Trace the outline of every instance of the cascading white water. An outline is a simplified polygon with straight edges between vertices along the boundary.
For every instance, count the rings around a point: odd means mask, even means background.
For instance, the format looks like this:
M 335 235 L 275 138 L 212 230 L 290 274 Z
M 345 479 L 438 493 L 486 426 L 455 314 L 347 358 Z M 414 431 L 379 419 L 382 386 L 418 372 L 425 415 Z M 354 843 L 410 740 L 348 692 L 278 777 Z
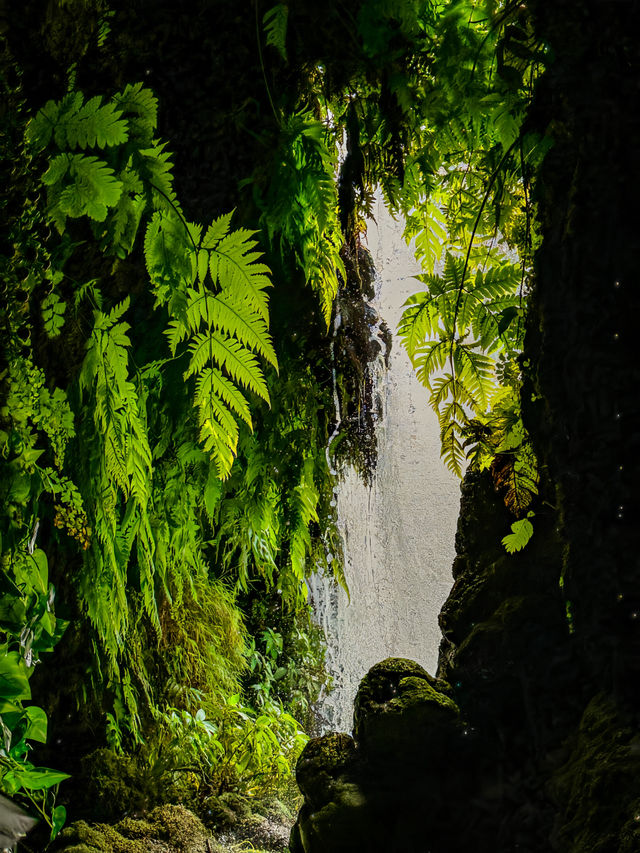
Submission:
M 316 617 L 327 637 L 327 668 L 333 679 L 333 690 L 322 697 L 318 709 L 323 730 L 351 731 L 354 699 L 360 679 L 373 664 L 389 656 L 410 657 L 434 673 L 441 636 L 436 617 L 451 587 L 455 529 L 459 506 L 459 480 L 447 470 L 440 459 L 439 424 L 428 404 L 428 393 L 416 378 L 404 349 L 394 335 L 388 371 L 381 356 L 377 365 L 376 392 L 381 398 L 383 414 L 377 425 L 378 465 L 369 488 L 350 467 L 341 472 L 336 495 L 339 527 L 344 541 L 345 572 L 351 600 L 336 583 L 316 574 L 307 581 Z M 377 204 L 376 221 L 369 223 L 368 241 L 378 275 L 373 306 L 391 330 L 395 332 L 405 299 L 420 287 L 410 276 L 420 272 L 411 251 L 403 241 L 401 224 L 392 220 L 381 201 Z

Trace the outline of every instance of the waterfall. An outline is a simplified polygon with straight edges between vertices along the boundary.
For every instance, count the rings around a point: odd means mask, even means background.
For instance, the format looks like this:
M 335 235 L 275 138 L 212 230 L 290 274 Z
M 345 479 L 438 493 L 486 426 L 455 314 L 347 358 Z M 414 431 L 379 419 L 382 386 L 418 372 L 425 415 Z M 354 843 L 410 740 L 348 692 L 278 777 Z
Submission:
M 322 730 L 351 731 L 354 699 L 360 679 L 373 664 L 389 656 L 412 657 L 434 674 L 441 637 L 436 617 L 452 585 L 451 568 L 454 555 L 454 538 L 459 506 L 459 480 L 446 469 L 440 458 L 439 426 L 435 415 L 428 405 L 428 391 L 417 381 L 407 355 L 394 334 L 388 369 L 381 356 L 376 366 L 376 392 L 380 397 L 382 415 L 377 424 L 378 464 L 370 486 L 366 485 L 352 468 L 341 471 L 336 491 L 338 525 L 343 539 L 346 577 L 351 599 L 334 581 L 317 574 L 307 580 L 309 593 L 316 617 L 327 637 L 327 666 L 334 688 L 321 697 L 318 710 Z M 374 222 L 369 223 L 368 242 L 378 274 L 373 307 L 394 333 L 405 301 L 420 285 L 410 277 L 420 271 L 402 236 L 402 223 L 394 221 L 380 200 Z

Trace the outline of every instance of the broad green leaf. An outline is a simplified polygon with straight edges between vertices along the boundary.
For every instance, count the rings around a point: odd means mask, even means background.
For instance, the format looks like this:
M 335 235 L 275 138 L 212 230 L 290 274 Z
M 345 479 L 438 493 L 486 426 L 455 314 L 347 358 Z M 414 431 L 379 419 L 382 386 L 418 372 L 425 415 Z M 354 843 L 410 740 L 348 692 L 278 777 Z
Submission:
M 28 725 L 25 732 L 24 737 L 28 739 L 43 743 L 47 742 L 47 732 L 48 722 L 46 714 L 43 709 L 35 706 L 31 706 L 26 709 L 25 713 L 28 720 Z
M 46 768 L 41 768 L 35 767 L 32 769 L 28 769 L 15 771 L 16 778 L 25 789 L 32 790 L 40 790 L 49 788 L 69 778 L 70 775 L 62 772 Z
M 51 814 L 51 820 L 52 824 L 50 836 L 50 840 L 54 840 L 57 836 L 64 825 L 65 824 L 67 815 L 65 806 L 59 805 L 54 807 Z
M 17 651 L 12 651 L 0 656 L 0 694 L 3 698 L 10 699 L 18 699 L 29 700 L 31 697 L 31 693 L 28 679 L 29 673 L 25 662 Z

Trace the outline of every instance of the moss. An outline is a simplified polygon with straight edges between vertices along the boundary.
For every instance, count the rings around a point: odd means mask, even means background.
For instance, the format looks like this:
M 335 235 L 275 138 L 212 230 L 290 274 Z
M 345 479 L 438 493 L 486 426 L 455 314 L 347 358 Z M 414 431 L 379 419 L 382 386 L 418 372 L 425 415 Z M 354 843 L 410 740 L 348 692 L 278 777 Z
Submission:
M 145 847 L 141 841 L 128 839 L 121 835 L 115 827 L 104 824 L 90 825 L 84 821 L 79 821 L 62 831 L 56 850 L 66 853 L 111 853 L 144 853 Z
M 640 847 L 640 740 L 611 699 L 600 694 L 591 700 L 584 713 L 577 733 L 571 743 L 569 757 L 552 779 L 551 790 L 559 804 L 560 810 L 553 837 L 565 853 L 635 853 Z
M 101 748 L 93 752 L 83 760 L 83 776 L 86 780 L 86 800 L 93 818 L 108 820 L 129 812 L 141 812 L 148 808 L 150 804 L 161 801 L 161 788 L 148 768 L 141 770 L 135 757 L 127 755 L 120 755 L 107 748 Z
M 355 743 L 349 735 L 338 733 L 329 733 L 319 738 L 311 739 L 304 748 L 296 767 L 296 779 L 305 799 L 315 809 L 325 805 L 333 796 L 337 780 L 346 778 L 353 768 L 355 757 Z
M 450 689 L 447 683 L 432 677 L 419 664 L 406 659 L 390 658 L 372 667 L 361 683 L 356 699 L 355 710 L 355 739 L 359 746 L 366 744 L 374 753 L 415 753 L 414 747 L 416 731 L 426 735 L 427 748 L 431 749 L 433 738 L 441 739 L 442 729 L 457 725 L 459 714 L 458 706 L 447 694 Z M 409 726 L 416 727 L 412 737 L 408 738 L 406 733 Z
M 202 823 L 196 816 L 181 805 L 166 805 L 155 808 L 149 815 L 142 818 L 127 817 L 114 826 L 105 823 L 92 825 L 80 820 L 63 830 L 55 849 L 61 853 L 152 853 L 204 853 L 208 839 L 210 849 L 212 844 Z
M 191 812 L 179 805 L 165 805 L 154 809 L 149 816 L 149 820 L 160 838 L 170 840 L 172 845 L 181 853 L 190 853 L 200 848 L 208 835 L 201 821 Z
M 206 798 L 199 808 L 199 812 L 202 816 L 207 826 L 217 829 L 233 826 L 240 820 L 246 817 L 252 812 L 245 796 L 232 792 L 225 792 L 219 795 Z

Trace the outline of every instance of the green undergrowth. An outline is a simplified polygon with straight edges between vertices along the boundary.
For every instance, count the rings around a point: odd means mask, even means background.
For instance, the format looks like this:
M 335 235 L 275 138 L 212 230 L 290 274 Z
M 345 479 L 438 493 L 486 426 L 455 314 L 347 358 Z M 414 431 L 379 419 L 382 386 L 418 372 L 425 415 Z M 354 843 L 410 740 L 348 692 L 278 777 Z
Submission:
M 515 521 L 519 548 L 537 497 L 537 464 L 520 419 L 520 345 L 535 238 L 529 183 L 546 145 L 522 123 L 543 56 L 524 7 L 457 0 L 453 3 L 360 0 L 347 15 L 341 2 L 278 4 L 245 18 L 217 0 L 177 8 L 154 4 L 148 19 L 102 0 L 71 0 L 8 10 L 1 27 L 0 81 L 7 106 L 1 113 L 2 181 L 0 416 L 1 548 L 0 681 L 0 789 L 43 818 L 52 839 L 70 814 L 114 820 L 125 810 L 181 801 L 202 815 L 208 799 L 230 793 L 254 799 L 284 791 L 313 722 L 313 705 L 325 680 L 322 638 L 311 622 L 305 579 L 323 571 L 346 588 L 335 515 L 334 464 L 351 461 L 368 478 L 375 463 L 375 407 L 370 366 L 383 352 L 389 336 L 371 315 L 372 269 L 362 246 L 378 185 L 392 214 L 404 216 L 424 267 L 423 291 L 407 304 L 400 332 L 439 417 L 444 458 L 451 468 L 487 467 Z M 219 21 L 214 31 L 196 25 L 203 19 Z

